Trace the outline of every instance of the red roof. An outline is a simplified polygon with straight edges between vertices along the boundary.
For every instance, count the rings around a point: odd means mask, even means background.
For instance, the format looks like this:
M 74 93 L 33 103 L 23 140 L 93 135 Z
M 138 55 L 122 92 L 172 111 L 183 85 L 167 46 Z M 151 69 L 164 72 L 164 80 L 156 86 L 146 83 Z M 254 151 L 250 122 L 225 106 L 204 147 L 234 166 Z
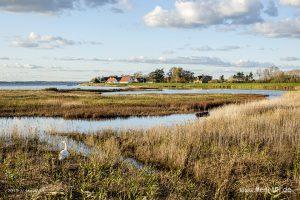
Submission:
M 111 77 L 105 82 L 111 83 L 118 82 L 116 78 L 115 77 Z
M 123 76 L 120 81 L 121 82 L 128 82 L 133 81 L 132 77 L 130 76 Z

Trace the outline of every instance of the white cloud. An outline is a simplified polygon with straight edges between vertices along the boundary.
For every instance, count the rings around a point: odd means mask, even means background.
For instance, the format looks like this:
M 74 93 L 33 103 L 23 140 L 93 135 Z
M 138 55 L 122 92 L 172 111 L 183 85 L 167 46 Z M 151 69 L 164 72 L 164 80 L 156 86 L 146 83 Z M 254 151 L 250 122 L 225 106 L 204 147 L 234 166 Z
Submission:
M 136 63 L 141 64 L 139 63 L 150 64 L 159 65 L 163 64 L 170 65 L 195 65 L 226 68 L 228 67 L 251 68 L 257 68 L 261 67 L 263 68 L 273 66 L 276 64 L 268 62 L 263 62 L 244 60 L 240 60 L 235 62 L 226 61 L 216 57 L 192 56 L 167 57 L 152 58 L 141 56 L 134 57 L 123 59 L 101 58 L 78 58 L 72 57 L 60 58 L 56 58 L 56 60 L 65 61 L 77 61 L 92 62 L 90 61 L 99 62 L 105 62 L 132 63 Z
M 276 65 L 274 63 L 266 62 L 248 61 L 250 60 L 240 60 L 235 63 L 233 63 L 234 66 L 244 68 L 264 68 L 274 66 Z
M 262 3 L 258 0 L 195 0 L 193 1 L 189 0 L 181 1 L 177 0 L 175 3 L 175 10 L 166 10 L 158 6 L 155 9 L 144 16 L 144 21 L 146 25 L 153 27 L 183 27 L 187 28 L 196 27 L 203 27 L 211 25 L 224 24 L 250 24 L 262 21 L 261 14 L 263 7 Z
M 239 46 L 229 45 L 227 46 L 226 46 L 219 48 L 215 49 L 218 51 L 229 51 L 234 50 L 241 49 L 243 48 Z
M 282 5 L 293 6 L 300 6 L 300 0 L 280 0 L 280 2 Z
M 223 66 L 228 66 L 230 63 L 222 61 L 220 58 L 213 57 L 209 57 L 189 56 L 184 56 L 168 58 L 167 57 L 153 58 L 149 58 L 142 56 L 138 57 L 134 57 L 127 59 L 122 59 L 117 61 L 123 62 L 138 63 L 161 64 L 183 64 L 200 65 L 204 65 Z
M 45 67 L 37 65 L 31 64 L 26 64 L 16 63 L 14 64 L 3 64 L 2 67 L 4 68 L 19 69 L 33 69 L 31 70 L 37 69 L 41 69 Z
M 76 45 L 88 44 L 93 45 L 97 45 L 101 44 L 101 43 L 93 41 L 88 42 L 86 41 L 75 41 L 67 39 L 62 37 L 49 35 L 40 35 L 33 32 L 32 32 L 25 38 L 19 37 L 13 38 L 15 39 L 11 42 L 11 46 L 16 47 L 33 48 L 46 49 L 63 48 L 61 47 Z
M 164 55 L 171 55 L 175 54 L 175 51 L 173 50 L 166 50 L 161 53 Z
M 89 61 L 104 62 L 115 62 L 118 60 L 114 60 L 110 58 L 89 58 L 73 57 L 65 57 L 61 58 L 55 58 L 55 60 L 66 61 Z
M 296 57 L 286 57 L 279 59 L 282 61 L 299 61 L 300 59 L 300 58 Z
M 207 46 L 203 46 L 195 48 L 191 48 L 191 50 L 196 51 L 211 51 L 215 50 L 211 47 L 206 45 Z
M 49 13 L 53 13 L 62 12 L 68 10 L 81 9 L 87 7 L 93 8 L 103 6 L 109 4 L 113 5 L 114 4 L 130 5 L 130 3 L 126 0 L 0 0 L 0 10 L 11 12 L 28 12 Z
M 184 64 L 199 65 L 203 65 L 224 66 L 228 66 L 231 64 L 228 62 L 223 61 L 219 58 L 213 57 L 205 57 L 191 56 L 171 57 L 165 57 L 153 58 L 142 56 L 135 56 L 137 57 L 132 57 L 123 59 L 101 58 L 78 58 L 72 57 L 60 58 L 56 58 L 57 60 L 66 61 L 87 61 L 106 62 L 110 62 L 131 63 L 136 63 L 155 64 Z
M 294 19 L 285 19 L 280 21 L 272 22 L 272 21 L 260 23 L 255 24 L 253 28 L 253 32 L 267 37 L 276 38 L 300 38 L 300 18 L 296 18 Z
M 233 45 L 227 45 L 229 46 L 218 47 L 220 48 L 215 48 L 208 46 L 203 46 L 196 48 L 191 48 L 191 50 L 198 51 L 230 51 L 235 50 L 242 49 L 242 47 Z

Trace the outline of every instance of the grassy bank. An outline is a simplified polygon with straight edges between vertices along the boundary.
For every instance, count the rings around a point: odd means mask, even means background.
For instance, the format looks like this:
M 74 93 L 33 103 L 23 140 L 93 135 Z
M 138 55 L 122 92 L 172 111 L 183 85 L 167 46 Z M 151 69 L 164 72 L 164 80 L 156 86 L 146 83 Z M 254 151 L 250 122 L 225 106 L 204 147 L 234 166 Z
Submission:
M 0 117 L 16 117 L 25 116 L 56 117 L 73 118 L 71 119 L 82 118 L 98 119 L 119 117 L 142 116 L 155 116 L 182 113 L 192 113 L 199 110 L 207 109 L 231 103 L 238 103 L 265 98 L 261 95 L 242 95 L 220 94 L 206 94 L 194 95 L 190 94 L 180 95 L 161 95 L 151 94 L 147 95 L 105 96 L 95 92 L 73 91 L 66 92 L 48 91 L 16 91 L 0 91 Z
M 299 199 L 300 175 L 300 151 L 299 147 L 300 139 L 300 92 L 294 92 L 279 99 L 265 100 L 238 105 L 230 105 L 214 110 L 209 117 L 186 125 L 168 128 L 159 127 L 143 132 L 130 131 L 119 134 L 109 131 L 93 135 L 65 134 L 71 138 L 84 143 L 95 150 L 87 158 L 72 152 L 68 160 L 58 163 L 58 151 L 50 151 L 48 145 L 41 142 L 34 136 L 22 138 L 18 134 L 18 129 L 9 139 L 9 143 L 0 137 L 1 156 L 0 161 L 0 194 L 13 198 L 42 198 L 55 199 L 59 198 L 72 199 L 144 199 L 248 199 Z M 146 165 L 140 170 L 128 163 L 122 161 L 121 157 L 132 157 Z
M 142 83 L 120 84 L 104 84 L 106 83 L 100 84 L 85 83 L 82 85 L 105 86 L 125 86 L 136 87 L 151 88 L 164 89 L 162 88 L 183 89 L 201 88 L 206 89 L 256 89 L 275 90 L 299 90 L 300 88 L 300 83 L 202 83 L 204 84 L 198 83 Z

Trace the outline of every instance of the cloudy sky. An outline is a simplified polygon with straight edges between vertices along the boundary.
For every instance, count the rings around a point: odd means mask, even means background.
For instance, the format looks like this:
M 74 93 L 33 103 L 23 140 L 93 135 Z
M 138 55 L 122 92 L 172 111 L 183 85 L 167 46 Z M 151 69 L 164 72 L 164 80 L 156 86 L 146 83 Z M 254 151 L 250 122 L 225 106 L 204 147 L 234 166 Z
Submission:
M 57 81 L 68 80 L 84 81 L 98 75 L 125 74 L 141 71 L 147 73 L 156 68 L 163 68 L 167 70 L 173 66 L 180 66 L 193 71 L 197 74 L 211 74 L 217 77 L 223 74 L 227 76 L 238 71 L 254 72 L 259 68 L 278 66 L 283 70 L 300 69 L 300 0 L 42 0 L 0 0 L 0 81 L 31 81 L 38 80 Z

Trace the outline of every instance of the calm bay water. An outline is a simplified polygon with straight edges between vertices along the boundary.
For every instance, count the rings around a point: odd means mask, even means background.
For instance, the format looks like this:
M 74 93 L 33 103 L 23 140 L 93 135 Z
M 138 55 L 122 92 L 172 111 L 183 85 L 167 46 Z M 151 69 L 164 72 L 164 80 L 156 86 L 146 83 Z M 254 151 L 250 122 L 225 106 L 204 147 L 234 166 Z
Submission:
M 40 90 L 48 88 L 67 89 L 96 89 L 103 90 L 108 89 L 106 90 L 112 89 L 116 89 L 116 87 L 112 87 L 90 86 L 82 86 L 81 87 L 80 82 L 0 82 L 0 90 Z M 127 87 L 118 87 L 118 89 L 125 88 Z
M 103 93 L 103 95 L 111 96 L 112 95 L 129 95 L 148 94 L 257 94 L 266 95 L 270 98 L 274 98 L 282 96 L 286 91 L 274 90 L 251 90 L 231 89 L 176 89 L 164 89 L 162 90 L 149 90 L 133 91 L 115 92 L 111 92 Z

